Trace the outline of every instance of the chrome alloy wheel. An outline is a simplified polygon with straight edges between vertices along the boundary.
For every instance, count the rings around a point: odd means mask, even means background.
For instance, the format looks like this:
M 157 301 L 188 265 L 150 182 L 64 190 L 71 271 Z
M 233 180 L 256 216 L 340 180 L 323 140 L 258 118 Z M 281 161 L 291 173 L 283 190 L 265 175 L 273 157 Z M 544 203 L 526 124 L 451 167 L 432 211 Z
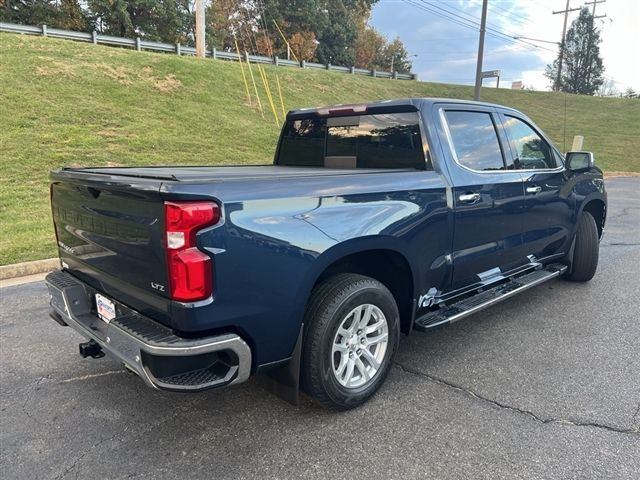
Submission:
M 358 388 L 370 382 L 380 369 L 388 346 L 388 322 L 383 312 L 376 306 L 372 304 L 363 304 L 353 309 L 342 321 L 333 340 L 332 349 L 332 363 L 334 376 L 343 387 L 350 388 Z

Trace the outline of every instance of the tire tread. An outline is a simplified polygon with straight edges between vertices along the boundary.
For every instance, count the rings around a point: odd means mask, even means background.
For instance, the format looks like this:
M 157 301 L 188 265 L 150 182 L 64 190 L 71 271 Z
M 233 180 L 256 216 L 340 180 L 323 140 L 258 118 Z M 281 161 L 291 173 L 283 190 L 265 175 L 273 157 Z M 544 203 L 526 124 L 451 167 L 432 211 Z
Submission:
M 579 282 L 586 282 L 592 279 L 595 274 L 597 268 L 599 256 L 599 242 L 597 225 L 592 215 L 588 212 L 583 212 L 579 220 L 575 240 L 574 252 L 571 272 L 564 277 L 569 280 Z
M 342 273 L 329 278 L 317 286 L 312 293 L 304 319 L 302 381 L 303 390 L 310 395 L 326 408 L 336 410 L 347 410 L 353 406 L 339 405 L 327 394 L 319 368 L 310 368 L 314 365 L 320 365 L 322 350 L 320 345 L 324 337 L 325 331 L 330 325 L 331 319 L 325 312 L 334 311 L 348 296 L 350 291 L 358 290 L 364 287 L 383 288 L 390 296 L 391 294 L 385 286 L 372 278 L 357 274 L 349 273 Z M 389 344 L 389 348 L 396 350 L 394 346 Z

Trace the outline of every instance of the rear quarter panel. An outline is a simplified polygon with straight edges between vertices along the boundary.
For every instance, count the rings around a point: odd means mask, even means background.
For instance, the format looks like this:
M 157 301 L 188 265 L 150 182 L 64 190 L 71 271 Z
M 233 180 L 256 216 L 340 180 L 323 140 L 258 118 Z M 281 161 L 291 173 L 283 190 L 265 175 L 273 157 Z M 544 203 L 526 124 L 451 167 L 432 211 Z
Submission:
M 402 254 L 412 268 L 416 292 L 428 285 L 437 287 L 446 281 L 447 269 L 443 258 L 448 249 L 450 236 L 445 186 L 440 175 L 432 171 L 389 172 L 380 174 L 360 174 L 283 180 L 226 182 L 201 184 L 163 184 L 162 195 L 167 200 L 215 198 L 223 204 L 223 223 L 199 233 L 198 244 L 214 258 L 215 280 L 213 301 L 198 308 L 176 308 L 173 317 L 175 327 L 184 332 L 217 329 L 237 329 L 253 346 L 256 367 L 290 357 L 298 335 L 308 297 L 317 279 L 325 268 L 346 255 L 372 249 L 390 249 Z

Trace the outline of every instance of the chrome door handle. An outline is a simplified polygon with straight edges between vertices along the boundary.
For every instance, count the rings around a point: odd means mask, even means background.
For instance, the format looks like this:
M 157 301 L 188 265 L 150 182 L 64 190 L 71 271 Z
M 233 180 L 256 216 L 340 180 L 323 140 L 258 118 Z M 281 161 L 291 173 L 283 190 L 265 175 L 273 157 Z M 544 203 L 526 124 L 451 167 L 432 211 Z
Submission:
M 459 201 L 467 203 L 472 203 L 478 201 L 481 197 L 479 193 L 467 193 L 465 194 L 461 194 L 459 197 Z
M 531 187 L 527 187 L 525 192 L 533 194 L 539 193 L 542 191 L 542 187 L 538 186 L 533 186 Z

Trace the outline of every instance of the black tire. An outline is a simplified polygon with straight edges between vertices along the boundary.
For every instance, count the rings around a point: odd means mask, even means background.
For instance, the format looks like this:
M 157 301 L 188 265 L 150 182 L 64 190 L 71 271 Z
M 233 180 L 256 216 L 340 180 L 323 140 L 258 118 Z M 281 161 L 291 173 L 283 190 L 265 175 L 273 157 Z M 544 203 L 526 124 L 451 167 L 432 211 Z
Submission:
M 382 385 L 390 369 L 399 341 L 399 312 L 393 296 L 385 286 L 372 278 L 355 274 L 338 274 L 326 280 L 316 287 L 312 293 L 305 316 L 302 367 L 302 385 L 304 390 L 322 405 L 328 408 L 338 410 L 346 410 L 359 406 L 368 400 Z M 333 348 L 338 330 L 350 313 L 361 305 L 372 305 L 378 308 L 386 318 L 388 337 L 384 357 L 375 373 L 359 388 L 348 388 L 340 383 L 334 372 L 336 357 Z M 367 378 L 361 374 L 361 380 Z M 337 353 L 339 359 L 341 354 Z
M 586 282 L 592 279 L 595 274 L 597 268 L 599 256 L 599 237 L 598 230 L 594 217 L 588 212 L 583 212 L 579 220 L 575 240 L 574 250 L 571 271 L 564 276 L 567 280 L 579 282 Z

